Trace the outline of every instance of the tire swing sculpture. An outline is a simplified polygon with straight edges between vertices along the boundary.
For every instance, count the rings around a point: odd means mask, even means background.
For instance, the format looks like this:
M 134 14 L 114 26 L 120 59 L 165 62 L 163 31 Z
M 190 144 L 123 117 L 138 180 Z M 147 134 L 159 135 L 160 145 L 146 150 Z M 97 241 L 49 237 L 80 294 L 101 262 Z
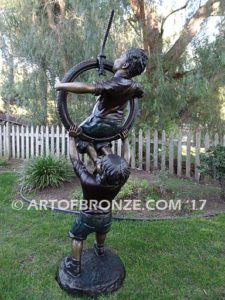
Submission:
M 104 49 L 113 16 L 112 12 L 102 46 L 100 54 L 96 60 L 88 60 L 76 65 L 66 74 L 61 83 L 57 84 L 55 89 L 59 90 L 57 102 L 58 113 L 62 123 L 69 132 L 69 147 L 70 157 L 74 170 L 80 181 L 83 193 L 83 198 L 87 206 L 83 208 L 69 231 L 69 236 L 72 242 L 72 254 L 63 258 L 56 275 L 56 279 L 62 289 L 73 295 L 85 295 L 91 297 L 96 297 L 101 294 L 112 292 L 118 289 L 122 286 L 125 276 L 125 267 L 119 256 L 103 246 L 106 236 L 110 229 L 112 221 L 112 202 L 129 177 L 130 173 L 127 155 L 127 136 L 137 113 L 137 98 L 143 97 L 143 88 L 130 78 L 139 75 L 144 71 L 147 61 L 147 57 L 143 50 L 138 48 L 129 50 L 112 64 L 105 58 Z M 71 119 L 67 104 L 68 92 L 93 93 L 100 96 L 95 106 L 100 116 L 93 114 L 79 126 Z M 100 75 L 105 75 L 105 70 L 113 74 L 115 69 L 115 75 L 109 80 L 100 82 L 94 86 L 77 82 L 77 78 L 82 74 L 96 68 Z M 93 173 L 89 171 L 80 159 L 78 152 L 87 153 L 95 165 L 95 169 Z M 112 153 L 109 142 L 122 138 L 123 157 Z M 95 233 L 96 239 L 93 248 L 83 250 L 83 242 L 90 233 Z M 122 124 L 123 113 L 127 102 L 129 104 L 128 113 Z M 86 121 L 86 127 L 92 131 L 85 131 L 83 125 Z M 104 94 L 101 88 L 101 84 L 108 93 Z M 128 51 L 129 59 L 133 62 L 128 63 Z M 110 87 L 109 91 L 106 87 Z
M 89 136 L 81 131 L 80 131 L 79 135 L 79 139 L 91 142 L 110 142 L 121 138 L 121 133 L 126 130 L 130 130 L 131 127 L 135 119 L 138 109 L 138 103 L 136 99 L 131 99 L 129 102 L 129 113 L 126 120 L 123 124 L 121 132 L 115 135 L 109 137 L 95 138 Z M 83 73 L 90 70 L 99 68 L 99 60 L 88 60 L 80 63 L 71 68 L 62 80 L 62 83 L 73 82 Z M 68 111 L 67 104 L 67 96 L 68 92 L 61 90 L 58 94 L 57 103 L 57 107 L 59 116 L 62 123 L 68 131 L 72 125 L 76 125 L 70 116 Z M 104 61 L 104 69 L 112 73 L 113 63 L 108 61 Z

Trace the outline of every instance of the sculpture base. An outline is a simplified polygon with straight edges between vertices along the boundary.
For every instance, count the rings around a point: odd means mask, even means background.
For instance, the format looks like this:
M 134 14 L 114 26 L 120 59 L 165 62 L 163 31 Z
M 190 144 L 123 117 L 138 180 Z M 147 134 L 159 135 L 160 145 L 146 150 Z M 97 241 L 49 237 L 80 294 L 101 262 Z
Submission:
M 103 294 L 115 291 L 121 287 L 125 277 L 125 269 L 123 264 L 120 258 L 115 254 L 109 250 L 105 250 L 104 256 L 97 256 L 93 249 L 87 249 L 82 252 L 81 267 L 81 272 L 78 276 L 73 276 L 67 270 L 65 262 L 72 258 L 70 257 L 65 257 L 62 262 L 57 273 L 56 278 L 57 282 L 59 283 L 60 287 L 70 294 L 76 295 L 85 295 L 95 297 L 100 294 Z

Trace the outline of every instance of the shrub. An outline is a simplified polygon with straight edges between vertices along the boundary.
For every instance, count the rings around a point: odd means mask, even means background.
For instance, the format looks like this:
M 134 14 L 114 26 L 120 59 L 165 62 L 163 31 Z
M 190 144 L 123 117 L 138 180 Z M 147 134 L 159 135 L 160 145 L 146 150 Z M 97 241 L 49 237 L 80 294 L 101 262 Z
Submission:
M 199 166 L 199 170 L 201 174 L 210 176 L 218 181 L 221 187 L 223 192 L 225 191 L 225 147 L 220 145 L 216 145 L 218 146 L 211 146 L 208 150 L 206 154 L 202 154 L 201 157 L 201 165 Z
M 84 200 L 82 189 L 81 187 L 76 187 L 72 194 L 72 199 L 75 200 L 75 204 L 73 210 L 80 211 L 78 210 L 82 209 L 83 205 L 83 200 Z
M 23 167 L 21 171 L 21 176 L 20 181 L 26 190 L 43 189 L 49 187 L 58 187 L 62 182 L 69 181 L 74 174 L 71 166 L 65 158 L 63 157 L 58 158 L 50 155 L 46 157 L 39 157 L 33 158 L 25 162 Z
M 6 167 L 8 164 L 8 162 L 6 158 L 0 158 L 0 166 L 2 167 Z
M 83 193 L 81 187 L 75 187 L 77 188 L 73 191 L 72 196 L 74 200 L 79 200 L 77 201 L 82 200 L 83 200 Z
M 159 195 L 157 191 L 156 192 L 156 187 L 152 186 L 147 180 L 129 179 L 125 185 L 122 188 L 118 194 L 116 198 L 117 199 L 137 199 L 141 200 L 152 199 L 158 199 L 159 197 Z

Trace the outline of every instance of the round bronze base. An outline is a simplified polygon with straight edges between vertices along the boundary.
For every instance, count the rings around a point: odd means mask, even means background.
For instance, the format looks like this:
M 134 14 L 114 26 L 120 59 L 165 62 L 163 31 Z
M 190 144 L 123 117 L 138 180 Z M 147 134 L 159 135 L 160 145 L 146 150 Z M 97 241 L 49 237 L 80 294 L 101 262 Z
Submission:
M 56 275 L 56 279 L 62 289 L 63 289 L 67 292 L 76 296 L 81 295 L 79 296 L 85 295 L 95 297 L 100 294 L 104 294 L 115 291 L 121 287 L 125 277 L 125 269 L 123 264 L 120 258 L 115 254 L 109 250 L 105 250 L 104 256 L 97 256 L 93 249 L 87 249 L 82 252 L 81 267 L 81 273 L 77 275 L 73 275 L 67 268 L 66 265 L 68 265 L 68 260 L 71 260 L 71 257 L 65 257 L 62 262 Z

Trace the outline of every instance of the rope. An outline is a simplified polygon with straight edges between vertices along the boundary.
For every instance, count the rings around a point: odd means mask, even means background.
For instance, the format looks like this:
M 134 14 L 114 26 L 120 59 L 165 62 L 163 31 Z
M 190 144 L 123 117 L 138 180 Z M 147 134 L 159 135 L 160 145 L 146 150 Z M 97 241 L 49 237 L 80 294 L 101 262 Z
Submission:
M 109 32 L 112 22 L 114 14 L 114 10 L 112 10 L 111 13 L 108 23 L 107 29 L 105 34 L 101 49 L 100 55 L 103 55 L 106 42 L 106 41 L 108 37 Z

